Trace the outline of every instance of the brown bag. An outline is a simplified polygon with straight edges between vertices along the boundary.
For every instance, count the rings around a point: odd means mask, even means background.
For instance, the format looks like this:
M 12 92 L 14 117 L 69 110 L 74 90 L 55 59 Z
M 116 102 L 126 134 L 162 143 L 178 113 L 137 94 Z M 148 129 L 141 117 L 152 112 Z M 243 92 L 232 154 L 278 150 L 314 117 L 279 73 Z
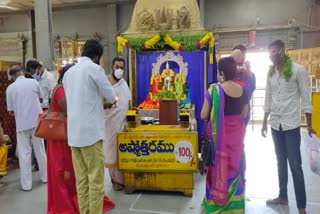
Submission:
M 39 121 L 38 126 L 35 133 L 35 136 L 41 138 L 52 140 L 63 141 L 67 141 L 67 122 L 65 113 L 59 112 L 51 112 L 52 103 L 51 103 L 48 111 L 43 113 L 39 117 Z M 52 97 L 54 97 L 56 90 L 62 86 L 57 86 L 54 90 L 52 94 Z

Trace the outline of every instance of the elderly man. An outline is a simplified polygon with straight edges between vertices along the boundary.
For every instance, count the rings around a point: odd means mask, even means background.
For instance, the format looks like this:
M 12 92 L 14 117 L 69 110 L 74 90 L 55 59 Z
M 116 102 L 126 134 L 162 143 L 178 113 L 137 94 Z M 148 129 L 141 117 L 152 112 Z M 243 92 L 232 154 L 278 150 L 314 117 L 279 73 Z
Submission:
M 235 46 L 231 55 L 235 60 L 237 63 L 237 72 L 234 81 L 241 85 L 244 89 L 249 99 L 249 102 L 252 97 L 253 93 L 256 88 L 256 78 L 254 74 L 251 70 L 250 65 L 248 61 L 244 61 L 246 60 L 246 55 L 247 49 L 244 45 L 240 44 L 240 45 Z M 244 121 L 246 125 L 249 123 L 250 119 L 250 107 L 249 105 L 248 113 Z
M 245 46 L 241 44 L 236 46 L 235 46 L 231 55 L 237 63 L 237 70 L 236 75 L 234 79 L 234 81 L 243 87 L 249 99 L 248 112 L 245 117 L 244 120 L 245 125 L 249 125 L 248 124 L 250 120 L 250 112 L 251 110 L 250 101 L 252 97 L 253 93 L 256 88 L 256 78 L 253 72 L 251 72 L 249 62 L 246 62 L 245 59 L 247 50 Z M 245 151 L 243 151 L 243 154 L 241 162 L 241 176 L 245 182 L 246 160 Z
M 262 130 L 262 134 L 265 138 L 267 130 L 267 121 L 270 114 L 271 133 L 274 143 L 278 166 L 279 194 L 277 198 L 267 201 L 266 204 L 288 204 L 288 195 L 287 191 L 288 177 L 288 161 L 292 173 L 297 205 L 300 214 L 306 214 L 306 194 L 304 176 L 302 166 L 300 147 L 301 142 L 300 127 L 301 110 L 306 113 L 307 123 L 307 129 L 310 135 L 315 133 L 311 125 L 312 107 L 310 99 L 309 77 L 305 68 L 301 65 L 292 62 L 289 56 L 285 54 L 285 47 L 284 42 L 280 40 L 276 40 L 270 44 L 268 48 L 271 60 L 273 64 L 268 73 L 266 89 L 264 110 L 265 112 Z
M 44 147 L 43 140 L 34 136 L 37 124 L 38 117 L 42 112 L 40 101 L 41 103 L 43 96 L 40 87 L 36 80 L 32 79 L 28 79 L 24 77 L 23 68 L 17 65 L 10 68 L 9 73 L 10 78 L 14 78 L 14 82 L 6 90 L 7 107 L 9 114 L 15 117 L 16 124 L 17 138 L 19 161 L 21 175 L 21 190 L 26 191 L 32 190 L 32 181 L 31 158 L 32 146 L 35 152 L 35 155 L 39 165 L 40 176 L 42 183 L 47 183 L 47 176 L 46 172 L 47 162 L 46 155 Z

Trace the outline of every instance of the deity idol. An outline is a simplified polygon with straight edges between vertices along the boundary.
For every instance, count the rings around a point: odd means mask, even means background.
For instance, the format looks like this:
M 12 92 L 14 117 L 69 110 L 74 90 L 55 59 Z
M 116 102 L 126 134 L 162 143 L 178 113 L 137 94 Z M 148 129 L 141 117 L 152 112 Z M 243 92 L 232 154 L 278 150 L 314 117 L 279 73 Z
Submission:
M 169 64 L 167 61 L 166 65 L 166 69 L 164 69 L 161 75 L 163 86 L 162 90 L 165 91 L 169 91 L 173 92 L 173 88 L 174 86 L 173 82 L 174 76 L 174 72 L 169 68 Z

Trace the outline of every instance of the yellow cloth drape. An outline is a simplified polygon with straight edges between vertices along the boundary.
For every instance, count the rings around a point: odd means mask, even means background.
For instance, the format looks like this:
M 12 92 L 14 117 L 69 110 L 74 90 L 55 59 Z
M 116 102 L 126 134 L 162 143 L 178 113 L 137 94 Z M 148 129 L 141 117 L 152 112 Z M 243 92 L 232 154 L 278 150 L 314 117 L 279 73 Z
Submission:
M 2 144 L 0 147 L 0 176 L 5 176 L 7 173 L 6 169 L 7 163 L 8 148 L 7 147 L 5 144 Z

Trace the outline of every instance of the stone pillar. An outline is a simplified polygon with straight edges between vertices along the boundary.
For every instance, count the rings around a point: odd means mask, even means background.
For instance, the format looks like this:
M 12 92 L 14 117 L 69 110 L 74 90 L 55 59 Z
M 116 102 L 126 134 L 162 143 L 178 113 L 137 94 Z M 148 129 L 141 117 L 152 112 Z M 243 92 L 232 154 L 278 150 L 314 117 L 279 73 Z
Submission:
M 112 62 L 112 58 L 117 56 L 117 39 L 116 41 L 117 33 L 117 5 L 115 4 L 108 4 L 106 7 L 106 19 L 107 29 L 105 41 L 106 41 L 106 45 L 104 51 L 104 57 L 106 64 L 106 70 L 110 72 L 110 67 Z
M 36 42 L 37 58 L 38 60 L 43 62 L 46 68 L 50 70 L 53 69 L 53 46 L 52 23 L 52 15 L 51 0 L 34 0 L 35 20 Z

